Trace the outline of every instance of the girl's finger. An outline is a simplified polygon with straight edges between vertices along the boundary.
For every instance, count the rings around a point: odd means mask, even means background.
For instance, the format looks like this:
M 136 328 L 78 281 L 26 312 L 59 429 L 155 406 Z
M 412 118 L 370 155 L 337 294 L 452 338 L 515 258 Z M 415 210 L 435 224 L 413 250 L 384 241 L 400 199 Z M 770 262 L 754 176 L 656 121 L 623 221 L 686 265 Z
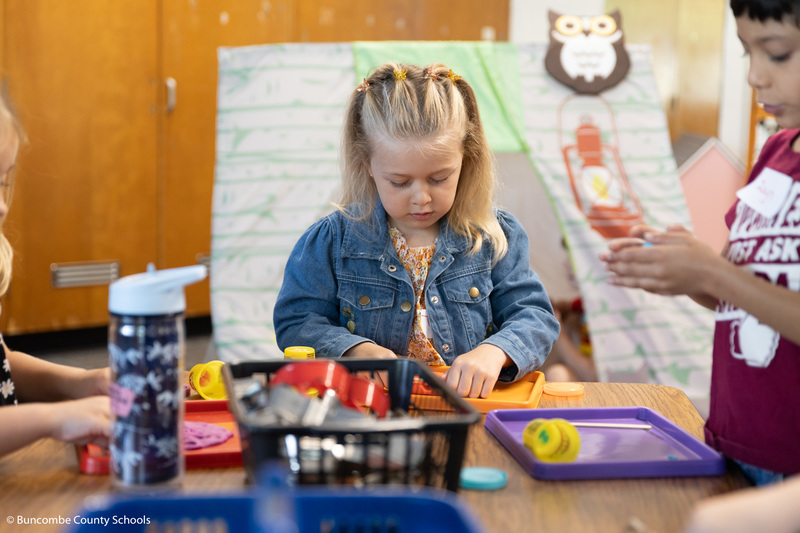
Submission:
M 492 392 L 495 384 L 496 383 L 496 379 L 487 378 L 484 382 L 481 390 L 480 397 L 483 398 L 488 398 Z

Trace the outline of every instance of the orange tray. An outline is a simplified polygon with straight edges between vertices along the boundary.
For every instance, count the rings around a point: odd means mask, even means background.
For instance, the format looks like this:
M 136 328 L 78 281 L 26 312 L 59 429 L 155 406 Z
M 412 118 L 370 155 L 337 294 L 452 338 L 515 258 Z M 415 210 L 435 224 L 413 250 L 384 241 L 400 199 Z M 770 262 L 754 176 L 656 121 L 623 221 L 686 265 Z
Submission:
M 524 376 L 518 381 L 511 383 L 505 383 L 497 382 L 489 398 L 463 398 L 479 412 L 486 413 L 495 409 L 521 409 L 537 407 L 541 397 L 545 380 L 544 374 L 538 370 Z M 420 395 L 427 395 L 432 393 L 424 383 L 415 383 L 413 392 Z M 430 366 L 431 370 L 438 375 L 442 375 L 450 367 L 446 366 Z
M 237 466 L 242 466 L 241 444 L 238 426 L 233 416 L 228 409 L 227 400 L 186 400 L 185 405 L 185 420 L 210 423 L 224 427 L 233 433 L 232 437 L 225 442 L 214 446 L 193 450 L 185 451 L 185 469 L 192 469 Z M 94 475 L 107 475 L 109 471 L 109 454 L 107 450 L 92 444 L 77 447 L 80 468 L 81 472 Z

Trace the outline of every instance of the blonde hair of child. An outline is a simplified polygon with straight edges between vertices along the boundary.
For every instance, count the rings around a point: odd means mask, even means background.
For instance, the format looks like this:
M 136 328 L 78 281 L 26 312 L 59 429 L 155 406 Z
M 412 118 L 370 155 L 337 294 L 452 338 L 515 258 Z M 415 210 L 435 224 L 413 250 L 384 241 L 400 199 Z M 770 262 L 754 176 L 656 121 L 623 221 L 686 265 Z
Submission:
M 5 97 L 0 94 L 0 147 L 4 148 L 15 142 L 21 145 L 25 140 L 24 132 L 16 117 L 10 108 Z M 13 261 L 13 250 L 3 230 L 4 216 L 0 221 L 0 296 L 4 295 L 8 290 L 11 280 Z M 3 193 L 7 204 L 10 204 L 13 188 L 13 183 L 8 175 L 6 179 L 9 183 L 5 184 Z
M 494 213 L 493 204 L 496 181 L 491 152 L 483 128 L 474 91 L 468 83 L 442 63 L 424 67 L 394 63 L 388 63 L 381 66 L 354 91 L 347 108 L 342 143 L 342 196 L 337 208 L 353 219 L 363 221 L 369 219 L 377 202 L 377 189 L 368 169 L 374 143 L 379 141 L 413 143 L 420 152 L 438 149 L 454 138 L 461 142 L 463 153 L 462 167 L 454 203 L 447 215 L 448 224 L 454 231 L 470 240 L 472 253 L 479 251 L 485 240 L 493 246 L 493 261 L 497 261 L 507 253 L 507 239 Z

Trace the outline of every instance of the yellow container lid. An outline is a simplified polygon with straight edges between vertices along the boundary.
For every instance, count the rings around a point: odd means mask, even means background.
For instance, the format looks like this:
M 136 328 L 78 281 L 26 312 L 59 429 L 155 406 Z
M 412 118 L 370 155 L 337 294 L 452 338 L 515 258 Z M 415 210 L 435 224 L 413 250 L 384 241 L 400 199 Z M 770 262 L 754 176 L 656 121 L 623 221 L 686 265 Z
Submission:
M 528 424 L 523 432 L 523 443 L 539 460 L 547 462 L 571 462 L 575 460 L 580 450 L 580 436 L 576 428 L 570 423 L 563 419 L 542 419 L 538 418 L 533 420 Z
M 291 359 L 315 359 L 315 352 L 314 348 L 310 347 L 302 346 L 294 346 L 288 347 L 284 350 L 284 357 Z
M 201 363 L 193 366 L 189 375 L 189 381 L 190 387 L 206 400 L 220 400 L 227 399 L 227 395 L 222 375 L 222 367 L 225 363 L 221 361 L 215 360 L 207 363 Z

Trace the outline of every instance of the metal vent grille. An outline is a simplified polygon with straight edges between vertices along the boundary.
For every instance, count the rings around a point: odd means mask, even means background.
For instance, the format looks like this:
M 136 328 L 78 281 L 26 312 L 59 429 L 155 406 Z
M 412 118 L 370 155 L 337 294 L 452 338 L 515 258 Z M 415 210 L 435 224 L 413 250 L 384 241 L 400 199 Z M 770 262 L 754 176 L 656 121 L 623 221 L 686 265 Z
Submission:
M 50 265 L 51 275 L 51 283 L 54 288 L 64 288 L 79 287 L 101 285 L 106 285 L 119 278 L 120 268 L 120 263 L 117 261 L 97 261 L 95 262 L 86 262 L 54 263 Z

